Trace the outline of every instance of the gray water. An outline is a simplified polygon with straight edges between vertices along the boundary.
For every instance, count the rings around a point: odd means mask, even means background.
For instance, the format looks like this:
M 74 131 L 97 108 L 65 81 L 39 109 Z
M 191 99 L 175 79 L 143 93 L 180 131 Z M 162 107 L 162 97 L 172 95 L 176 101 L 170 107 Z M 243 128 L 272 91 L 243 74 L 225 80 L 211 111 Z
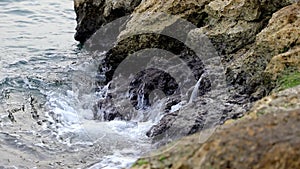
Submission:
M 146 150 L 150 150 L 151 146 L 144 133 L 151 126 L 151 122 L 139 123 L 129 123 L 120 121 L 108 122 L 100 122 L 92 119 L 92 110 L 98 96 L 91 90 L 86 90 L 80 86 L 91 83 L 96 73 L 97 61 L 81 52 L 73 38 L 76 24 L 72 0 L 0 0 L 0 31 L 1 35 L 0 54 L 0 166 L 6 167 L 27 168 L 114 168 L 127 167 Z

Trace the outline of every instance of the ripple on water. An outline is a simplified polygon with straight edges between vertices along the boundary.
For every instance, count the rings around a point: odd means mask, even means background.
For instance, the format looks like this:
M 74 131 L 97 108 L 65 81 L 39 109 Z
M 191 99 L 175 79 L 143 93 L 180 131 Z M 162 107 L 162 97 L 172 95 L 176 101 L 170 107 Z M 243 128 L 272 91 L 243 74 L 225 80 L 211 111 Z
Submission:
M 1 0 L 0 23 L 0 29 L 2 41 L 0 45 L 0 144 L 0 157 L 3 153 L 8 155 L 0 159 L 0 164 L 10 166 L 21 164 L 29 168 L 39 165 L 43 167 L 62 168 L 61 164 L 65 164 L 75 168 L 82 168 L 90 164 L 117 168 L 124 167 L 150 146 L 149 141 L 144 134 L 151 124 L 145 123 L 130 123 L 118 121 L 112 122 L 105 122 L 94 121 L 92 109 L 97 97 L 95 93 L 80 94 L 75 91 L 72 83 L 74 71 L 79 70 L 93 76 L 97 69 L 97 65 L 92 57 L 81 55 L 76 43 L 73 39 L 76 25 L 73 7 L 73 0 Z M 10 115 L 14 117 L 15 123 L 9 117 L 9 112 L 16 112 Z M 86 61 L 88 66 L 83 65 Z M 90 63 L 94 66 L 89 67 Z M 33 157 L 35 153 L 39 154 Z
M 24 10 L 19 9 L 15 9 L 13 10 L 9 10 L 5 12 L 4 13 L 4 14 L 17 15 L 22 16 L 26 16 L 34 14 L 34 12 L 33 11 L 22 9 Z

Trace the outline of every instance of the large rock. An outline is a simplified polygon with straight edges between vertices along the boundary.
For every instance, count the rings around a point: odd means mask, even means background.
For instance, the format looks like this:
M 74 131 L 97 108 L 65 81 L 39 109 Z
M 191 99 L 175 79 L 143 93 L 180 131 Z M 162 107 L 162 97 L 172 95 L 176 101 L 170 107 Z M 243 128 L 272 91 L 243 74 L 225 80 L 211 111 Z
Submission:
M 287 62 L 292 66 L 297 67 L 297 63 L 293 61 L 297 58 L 298 30 L 298 16 L 297 11 L 299 3 L 283 8 L 293 2 L 292 0 L 279 1 L 239 0 L 183 0 L 160 1 L 148 0 L 141 3 L 134 1 L 120 5 L 129 9 L 127 13 L 132 13 L 121 26 L 122 28 L 112 28 L 117 30 L 114 39 L 103 60 L 103 64 L 99 65 L 99 72 L 105 75 L 104 85 L 108 83 L 113 79 L 115 71 L 126 58 L 130 55 L 149 48 L 157 48 L 168 51 L 176 55 L 188 65 L 197 81 L 206 70 L 208 66 L 206 60 L 197 59 L 197 53 L 195 49 L 207 54 L 206 59 L 219 56 L 211 51 L 207 52 L 205 41 L 210 41 L 221 56 L 226 72 L 218 71 L 226 74 L 226 81 L 230 86 L 230 99 L 225 101 L 227 106 L 223 112 L 223 121 L 228 118 L 239 117 L 241 112 L 247 110 L 252 102 L 268 95 L 275 86 L 272 70 L 277 69 L 287 63 L 278 64 L 277 58 L 292 53 L 291 59 L 294 63 Z M 193 132 L 184 132 L 190 134 L 201 129 L 203 120 L 197 120 L 198 116 L 202 117 L 206 113 L 201 112 L 187 113 L 181 116 L 174 112 L 163 119 L 147 133 L 152 136 L 156 133 L 162 133 L 170 128 L 173 122 L 177 125 L 188 123 L 190 127 L 187 131 L 193 128 Z M 88 9 L 98 9 L 102 11 L 92 18 L 99 18 L 96 25 L 102 25 L 116 18 L 113 13 L 104 13 L 110 8 L 115 9 L 114 5 L 100 5 L 89 8 L 84 6 L 92 1 L 76 1 L 75 6 L 77 13 L 79 26 L 85 23 L 90 27 L 89 21 L 95 22 L 95 19 L 81 18 L 79 12 Z M 93 42 L 101 43 L 102 38 L 96 38 L 96 41 L 91 40 L 86 44 L 93 49 Z M 133 91 L 139 91 L 147 82 L 140 82 Z M 169 86 L 169 81 L 162 80 L 157 86 Z M 132 102 L 136 106 L 138 96 L 134 95 Z M 112 17 L 104 22 L 103 17 Z M 91 26 L 94 32 L 99 27 Z M 106 0 L 104 4 L 115 3 Z M 137 7 L 125 4 L 139 4 Z M 198 41 L 192 41 L 201 38 L 206 40 Z M 149 86 L 145 91 L 152 91 Z M 277 32 L 276 38 L 273 32 Z M 216 75 L 217 79 L 223 79 Z M 83 34 L 78 31 L 77 35 Z M 142 80 L 137 77 L 136 81 Z M 210 83 L 208 79 L 205 84 Z M 142 63 L 137 60 L 137 64 Z
M 238 86 L 238 93 L 245 94 L 252 97 L 255 101 L 269 93 L 272 87 L 265 87 L 271 82 L 264 80 L 269 78 L 268 74 L 263 74 L 267 65 L 273 56 L 271 51 L 275 51 L 272 46 L 275 41 L 267 40 L 266 36 L 273 37 L 267 32 L 272 32 L 273 25 L 281 26 L 286 23 L 273 22 L 278 19 L 276 14 L 268 25 L 268 21 L 271 17 L 273 12 L 287 5 L 292 3 L 292 1 L 258 1 L 254 0 L 248 1 L 226 0 L 228 1 L 214 0 L 205 0 L 199 1 L 195 0 L 175 1 L 154 1 L 150 0 L 144 2 L 137 6 L 133 13 L 124 30 L 120 32 L 116 46 L 108 52 L 106 66 L 112 68 L 112 72 L 122 60 L 130 53 L 146 48 L 155 48 L 159 47 L 165 50 L 179 46 L 178 44 L 171 41 L 170 39 L 162 38 L 161 34 L 166 34 L 169 36 L 168 32 L 174 32 L 175 38 L 184 43 L 187 39 L 191 38 L 195 39 L 198 36 L 206 36 L 211 42 L 224 59 L 227 69 L 228 82 L 233 85 Z M 286 43 L 285 50 L 292 48 L 293 43 L 288 45 L 289 41 L 282 41 Z M 184 26 L 182 18 L 188 20 L 190 25 Z M 192 37 L 185 37 L 192 35 L 188 32 L 193 32 Z M 290 14 L 295 12 L 287 12 L 286 16 Z M 145 31 L 147 33 L 155 33 L 145 35 Z M 181 50 L 178 48 L 177 54 Z M 282 15 L 286 13 L 283 10 Z M 175 25 L 181 25 L 176 27 Z M 264 30 L 260 33 L 263 28 Z
M 300 166 L 300 151 L 299 147 L 300 143 L 300 119 L 299 98 L 300 86 L 295 88 L 286 90 L 260 101 L 247 117 L 241 120 L 225 125 L 211 136 L 208 141 L 202 144 L 199 141 L 203 135 L 201 133 L 184 138 L 179 141 L 150 154 L 148 157 L 139 159 L 132 167 L 136 169 L 141 168 L 155 169 L 162 168 L 171 168 L 175 169 L 180 168 L 221 169 L 226 168 L 239 169 L 237 168 L 250 169 L 257 169 L 266 168 L 279 169 L 284 168 L 295 169 Z
M 274 79 L 278 78 L 282 73 L 288 69 L 293 69 L 298 72 L 300 68 L 300 28 L 299 30 L 300 23 L 300 5 L 299 3 L 284 8 L 273 15 L 273 17 L 270 21 L 269 26 L 262 32 L 258 35 L 259 41 L 259 45 L 269 44 L 269 51 L 271 54 L 272 58 L 267 67 L 266 72 L 271 73 Z
M 298 10 L 290 10 L 290 8 L 298 8 L 296 3 L 279 11 L 272 16 L 273 12 L 293 2 L 290 1 L 248 1 L 242 2 L 233 0 L 229 1 L 195 1 L 191 0 L 180 4 L 176 1 L 162 1 L 158 3 L 154 3 L 154 1 L 147 1 L 136 8 L 131 19 L 127 24 L 125 30 L 120 33 L 119 39 L 127 39 L 124 41 L 119 41 L 116 54 L 109 53 L 108 57 L 112 60 L 118 60 L 122 53 L 127 53 L 137 46 L 148 45 L 148 47 L 158 47 L 151 45 L 161 42 L 165 42 L 159 46 L 167 44 L 174 44 L 169 41 L 159 41 L 160 36 L 156 35 L 151 37 L 141 36 L 136 40 L 132 38 L 136 34 L 153 31 L 162 34 L 170 29 L 174 25 L 182 23 L 177 18 L 169 18 L 165 13 L 186 19 L 200 28 L 187 28 L 182 26 L 182 30 L 175 30 L 179 32 L 189 32 L 186 39 L 196 39 L 204 35 L 210 40 L 220 54 L 223 54 L 224 62 L 227 70 L 226 74 L 228 82 L 234 86 L 233 94 L 238 93 L 244 97 L 243 106 L 247 109 L 245 105 L 248 101 L 252 102 L 265 96 L 274 88 L 270 74 L 265 71 L 268 64 L 273 56 L 279 54 L 281 50 L 279 45 L 275 51 L 276 45 L 275 41 L 271 40 L 273 36 L 272 32 L 277 31 L 272 27 L 285 27 L 285 30 L 289 30 L 293 25 L 286 24 L 289 15 L 300 16 L 296 14 L 290 14 Z M 158 125 L 154 126 L 147 134 L 151 136 L 169 129 L 173 122 L 180 117 L 173 114 L 165 116 Z M 183 117 L 183 119 L 191 119 L 190 124 L 201 128 L 201 119 L 199 123 L 195 123 L 193 119 L 197 119 L 197 115 L 187 114 L 186 112 L 185 116 L 195 116 L 192 118 Z M 281 42 L 286 49 L 291 49 L 293 44 L 286 38 Z M 230 113 L 227 111 L 227 116 L 233 117 L 242 112 Z M 195 20 L 191 19 L 195 14 L 199 17 Z M 186 8 L 185 12 L 180 12 L 182 8 Z M 234 98 L 240 100 L 235 96 L 231 96 Z M 185 124 L 182 120 L 180 124 Z M 153 24 L 158 22 L 160 24 Z
M 254 105 L 244 118 L 257 118 L 257 117 L 271 112 L 274 113 L 279 113 L 283 111 L 290 111 L 300 109 L 300 86 L 296 86 L 296 87 L 291 88 L 281 91 L 277 93 L 273 93 L 273 94 L 262 99 L 254 104 Z
M 232 84 L 240 84 L 242 93 L 250 94 L 253 100 L 256 100 L 270 93 L 270 92 L 275 86 L 274 81 L 276 82 L 277 79 L 284 70 L 293 67 L 297 67 L 297 63 L 299 43 L 299 11 L 300 7 L 299 2 L 286 7 L 273 14 L 273 15 L 268 24 L 258 35 L 257 33 L 255 42 L 228 56 L 231 58 L 227 67 L 227 75 L 228 81 Z

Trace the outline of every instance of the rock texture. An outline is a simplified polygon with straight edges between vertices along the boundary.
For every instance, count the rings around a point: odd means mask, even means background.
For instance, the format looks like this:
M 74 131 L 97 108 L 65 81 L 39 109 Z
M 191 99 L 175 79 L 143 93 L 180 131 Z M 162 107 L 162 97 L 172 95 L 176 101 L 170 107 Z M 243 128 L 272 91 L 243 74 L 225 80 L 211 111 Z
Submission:
M 198 134 L 184 138 L 157 151 L 148 157 L 140 159 L 131 167 L 135 169 L 168 168 L 179 169 L 177 168 L 221 169 L 226 168 L 237 169 L 241 168 L 246 169 L 259 169 L 266 168 L 279 169 L 284 168 L 295 169 L 299 168 L 300 164 L 299 158 L 300 156 L 300 124 L 299 94 L 300 86 L 281 92 L 270 97 L 268 97 L 257 103 L 252 113 L 243 119 L 226 125 L 221 128 L 210 137 L 208 141 L 202 144 L 198 142 L 203 135 Z M 260 114 L 263 111 L 264 115 Z
M 105 80 L 101 82 L 101 85 L 109 83 L 118 67 L 129 55 L 145 49 L 157 48 L 169 51 L 177 55 L 187 63 L 197 81 L 206 70 L 207 65 L 205 60 L 198 60 L 194 49 L 204 50 L 203 40 L 188 46 L 186 44 L 202 37 L 206 37 L 213 45 L 222 60 L 226 82 L 230 89 L 229 99 L 225 101 L 222 117 L 223 121 L 229 118 L 238 117 L 248 109 L 251 103 L 269 94 L 274 89 L 280 88 L 278 82 L 282 75 L 299 69 L 299 8 L 299 2 L 289 5 L 296 1 L 288 0 L 281 1 L 277 0 L 270 1 L 244 0 L 183 0 L 159 1 L 149 0 L 145 1 L 131 0 L 126 1 L 94 0 L 75 1 L 75 9 L 77 16 L 77 30 L 76 39 L 83 42 L 102 26 L 109 23 L 115 19 L 131 14 L 119 27 L 111 29 L 116 29 L 114 37 L 109 46 L 103 62 L 99 67 L 99 72 L 105 75 Z M 143 79 L 136 77 L 134 81 L 140 81 L 139 85 L 133 85 L 131 102 L 136 107 L 138 98 L 143 95 L 143 91 L 154 91 Z M 181 117 L 176 113 L 167 116 L 147 133 L 162 133 L 170 128 L 175 120 Z M 193 131 L 201 130 L 201 120 L 196 120 L 198 116 L 203 116 L 203 113 L 197 112 L 193 114 L 185 114 L 183 119 L 190 119 L 189 123 L 196 127 Z M 105 38 L 93 38 L 86 43 L 91 49 L 95 43 L 105 43 Z M 160 90 L 159 86 L 177 86 L 176 81 L 160 80 L 157 86 Z M 123 116 L 115 110 L 108 119 L 112 120 L 116 117 Z M 211 81 L 206 80 L 204 84 L 210 88 Z M 201 95 L 205 94 L 208 90 L 203 90 Z M 213 57 L 213 51 L 207 58 Z M 172 92 L 164 89 L 164 93 Z M 146 95 L 145 103 L 149 102 Z M 199 100 L 199 105 L 204 104 Z M 145 75 L 150 77 L 151 73 Z M 147 134 L 154 137 L 154 134 Z M 169 102 L 175 104 L 178 102 Z M 188 21 L 188 25 L 184 20 Z M 201 52 L 210 53 L 205 51 Z
M 249 95 L 254 101 L 268 94 L 273 86 L 269 85 L 270 80 L 269 74 L 283 67 L 280 60 L 294 58 L 298 51 L 297 46 L 299 42 L 298 38 L 299 34 L 297 27 L 299 25 L 298 4 L 283 9 L 272 16 L 272 14 L 283 7 L 295 2 L 291 0 L 279 1 L 269 1 L 245 0 L 241 1 L 233 0 L 212 0 L 158 1 L 150 0 L 141 2 L 137 0 L 132 0 L 119 2 L 111 1 L 90 0 L 82 1 L 75 1 L 75 9 L 77 16 L 77 28 L 76 39 L 82 42 L 84 41 L 103 25 L 128 14 L 133 13 L 124 30 L 120 32 L 118 39 L 118 45 L 108 52 L 108 60 L 114 63 L 107 63 L 108 67 L 112 66 L 112 71 L 127 54 L 138 49 L 151 48 L 158 46 L 163 47 L 167 42 L 169 46 L 178 46 L 163 38 L 156 35 L 143 35 L 137 36 L 137 34 L 148 31 L 159 33 L 167 30 L 175 24 L 178 24 L 179 19 L 167 17 L 166 13 L 187 20 L 198 27 L 196 30 L 198 36 L 203 34 L 209 38 L 220 54 L 223 54 L 227 77 L 228 82 L 238 88 L 238 93 Z M 188 32 L 196 28 L 183 28 L 180 32 L 184 31 Z
M 177 145 L 166 152 L 163 150 L 156 156 L 139 160 L 132 168 L 181 168 L 218 169 L 229 168 L 236 169 L 240 168 L 247 169 L 255 169 L 268 168 L 277 169 L 286 168 L 297 169 L 300 165 L 298 158 L 300 157 L 299 150 L 300 141 L 299 134 L 299 119 L 300 113 L 298 109 L 297 111 L 287 112 L 281 112 L 277 115 L 271 114 L 257 120 L 252 120 L 245 122 L 236 124 L 221 131 L 219 131 L 204 144 L 198 144 L 199 136 L 198 134 L 184 139 L 175 144 Z
M 295 110 L 300 109 L 300 86 L 295 86 L 297 87 L 290 88 L 271 95 L 262 99 L 254 104 L 254 105 L 244 118 L 256 118 L 262 115 L 266 114 L 270 112 L 275 113 L 279 113 L 285 111 L 291 111 Z
M 273 14 L 266 27 L 259 33 L 256 36 L 255 42 L 238 51 L 228 56 L 231 58 L 227 70 L 228 80 L 233 84 L 238 84 L 244 87 L 240 88 L 242 93 L 250 94 L 253 100 L 256 100 L 268 94 L 275 87 L 274 83 L 283 71 L 288 68 L 295 67 L 297 63 L 295 55 L 297 55 L 297 51 L 299 46 L 299 29 L 297 28 L 299 25 L 299 11 L 300 7 L 298 3 L 285 7 Z M 283 61 L 290 57 L 295 59 L 292 61 Z M 287 64 L 287 66 L 282 66 L 283 62 Z M 289 66 L 287 62 L 292 63 Z M 283 59 L 279 61 L 281 57 Z
M 273 78 L 277 78 L 283 72 L 287 69 L 294 69 L 298 72 L 300 67 L 299 62 L 300 52 L 299 54 L 300 48 L 300 31 L 299 27 L 300 23 L 300 7 L 299 3 L 286 7 L 274 14 L 271 20 L 267 29 L 260 33 L 259 38 L 260 44 L 269 44 L 269 46 L 272 58 L 267 67 L 266 72 L 272 74 Z

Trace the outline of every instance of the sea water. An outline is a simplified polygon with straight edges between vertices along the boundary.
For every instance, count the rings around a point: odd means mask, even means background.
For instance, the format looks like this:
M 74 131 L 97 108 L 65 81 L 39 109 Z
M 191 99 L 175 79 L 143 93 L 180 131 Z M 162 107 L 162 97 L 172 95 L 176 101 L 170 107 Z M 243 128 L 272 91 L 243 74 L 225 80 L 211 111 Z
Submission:
M 0 166 L 22 168 L 76 168 L 117 168 L 128 167 L 141 155 L 151 149 L 150 140 L 145 136 L 145 132 L 153 125 L 153 121 L 145 122 L 126 122 L 122 121 L 102 122 L 93 119 L 93 107 L 101 95 L 90 88 L 85 89 L 87 82 L 92 84 L 97 72 L 97 60 L 82 52 L 73 38 L 75 31 L 76 23 L 72 0 L 0 0 L 0 34 L 1 38 L 0 49 L 0 138 L 1 145 L 0 150 Z

